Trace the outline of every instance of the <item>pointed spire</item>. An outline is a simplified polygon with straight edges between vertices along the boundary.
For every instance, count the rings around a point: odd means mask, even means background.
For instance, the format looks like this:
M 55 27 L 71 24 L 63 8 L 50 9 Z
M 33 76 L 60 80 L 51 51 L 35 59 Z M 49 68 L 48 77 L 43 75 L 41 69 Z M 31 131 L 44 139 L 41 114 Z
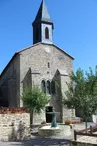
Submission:
M 44 0 L 42 0 L 41 4 L 35 19 L 33 23 L 35 23 L 41 21 L 48 22 L 52 23 L 52 20 L 51 22 L 50 17 L 45 3 Z
M 50 18 L 47 8 L 45 4 L 44 0 L 42 0 L 41 3 L 40 7 L 39 8 L 38 12 L 34 21 L 32 24 L 33 28 L 33 44 L 35 44 L 39 42 L 50 44 L 51 44 L 54 42 L 52 41 L 53 37 L 53 33 L 54 25 Z

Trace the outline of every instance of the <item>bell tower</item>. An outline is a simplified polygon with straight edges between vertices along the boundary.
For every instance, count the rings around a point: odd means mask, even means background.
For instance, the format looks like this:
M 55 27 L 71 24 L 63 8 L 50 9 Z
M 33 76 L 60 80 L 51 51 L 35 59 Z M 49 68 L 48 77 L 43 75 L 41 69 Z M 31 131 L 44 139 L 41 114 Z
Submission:
M 35 19 L 33 23 L 32 22 L 33 30 L 33 44 L 35 44 L 39 42 L 45 43 L 47 44 L 51 44 L 53 43 L 52 39 L 53 41 L 53 32 L 54 26 L 52 21 L 51 20 L 46 6 L 44 0 L 42 0 L 41 4 Z

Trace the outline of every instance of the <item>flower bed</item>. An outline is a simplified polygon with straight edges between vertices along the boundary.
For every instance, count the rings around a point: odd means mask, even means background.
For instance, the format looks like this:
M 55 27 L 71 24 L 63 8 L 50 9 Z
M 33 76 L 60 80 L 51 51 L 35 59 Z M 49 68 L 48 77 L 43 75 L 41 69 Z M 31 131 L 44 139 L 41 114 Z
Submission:
M 5 107 L 1 107 L 0 110 L 0 114 L 5 114 L 18 113 L 28 113 L 29 112 L 28 108 L 22 107 L 17 108 L 13 107 L 9 108 Z
M 75 124 L 79 124 L 83 123 L 83 120 L 66 120 L 65 123 L 66 125 Z

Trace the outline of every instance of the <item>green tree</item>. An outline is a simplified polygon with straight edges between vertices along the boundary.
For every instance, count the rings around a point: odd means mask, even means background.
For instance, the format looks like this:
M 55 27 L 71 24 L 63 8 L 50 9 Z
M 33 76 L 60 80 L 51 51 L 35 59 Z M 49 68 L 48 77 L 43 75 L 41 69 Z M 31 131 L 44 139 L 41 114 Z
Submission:
M 39 87 L 40 86 L 34 85 L 33 87 L 29 86 L 25 88 L 22 94 L 22 98 L 24 106 L 28 107 L 30 110 L 32 116 L 31 117 L 31 125 L 33 123 L 32 120 L 33 120 L 32 115 L 33 117 L 33 112 L 38 113 L 40 113 L 42 109 L 43 110 L 44 110 L 46 105 L 48 104 L 50 100 L 49 97 L 47 97 L 45 93 L 43 93 Z
M 64 98 L 63 103 L 65 105 L 69 108 L 81 109 L 80 110 L 82 111 L 84 119 L 85 119 L 86 131 L 87 133 L 87 122 L 91 115 L 94 114 L 97 108 L 97 66 L 96 65 L 95 70 L 94 74 L 91 68 L 89 68 L 89 72 L 88 73 L 87 71 L 85 75 L 83 71 L 84 70 L 78 69 L 75 74 L 74 71 L 70 76 L 71 81 L 70 84 L 66 84 L 68 85 L 68 91 L 65 92 L 66 98 Z

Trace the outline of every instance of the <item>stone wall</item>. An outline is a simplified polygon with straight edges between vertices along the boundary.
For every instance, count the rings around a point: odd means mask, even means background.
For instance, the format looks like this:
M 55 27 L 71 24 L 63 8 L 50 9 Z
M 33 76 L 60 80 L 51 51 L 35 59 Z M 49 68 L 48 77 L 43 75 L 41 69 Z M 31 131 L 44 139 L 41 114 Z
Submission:
M 28 113 L 8 113 L 10 114 L 6 113 L 8 114 L 0 114 L 0 140 L 3 141 L 12 141 L 27 139 L 30 134 L 30 114 Z
M 40 125 L 42 123 L 40 122 L 46 121 L 45 111 L 41 111 L 43 112 L 36 114 L 38 113 L 33 113 L 33 120 L 32 118 L 33 122 L 33 125 Z

